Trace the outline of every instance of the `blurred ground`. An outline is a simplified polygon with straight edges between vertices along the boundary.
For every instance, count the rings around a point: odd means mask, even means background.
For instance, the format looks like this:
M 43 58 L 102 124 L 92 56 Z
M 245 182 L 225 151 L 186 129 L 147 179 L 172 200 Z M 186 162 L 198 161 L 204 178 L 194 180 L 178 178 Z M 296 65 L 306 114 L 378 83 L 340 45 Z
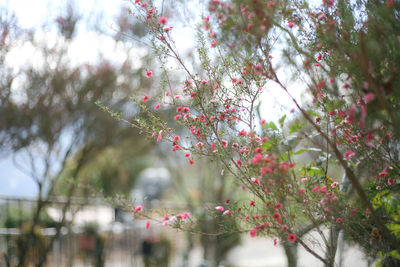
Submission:
M 228 254 L 228 261 L 232 267 L 286 267 L 286 257 L 282 247 L 273 245 L 273 239 L 244 237 L 242 243 L 242 245 L 235 248 Z M 341 266 L 345 267 L 352 266 L 362 267 L 365 266 L 369 266 L 367 261 L 361 252 L 357 247 L 345 245 L 343 252 L 343 259 Z M 299 267 L 315 267 L 324 266 L 322 264 L 303 248 L 299 247 L 298 262 Z M 337 255 L 337 263 L 339 263 L 339 255 Z

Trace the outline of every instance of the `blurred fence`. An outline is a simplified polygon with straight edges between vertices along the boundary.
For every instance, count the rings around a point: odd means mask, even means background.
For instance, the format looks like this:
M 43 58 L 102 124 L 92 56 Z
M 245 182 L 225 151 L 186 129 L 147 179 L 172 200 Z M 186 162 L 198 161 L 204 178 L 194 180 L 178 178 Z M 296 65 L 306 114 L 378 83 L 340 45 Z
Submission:
M 67 200 L 62 198 L 52 198 L 47 205 L 36 238 L 45 244 L 52 244 L 45 266 L 167 266 L 171 259 L 171 244 L 168 238 L 163 238 L 161 227 L 153 226 L 151 230 L 145 231 L 144 220 L 135 220 L 132 215 L 115 208 L 99 199 L 73 199 L 60 233 L 57 237 L 55 225 L 61 219 L 61 209 Z M 26 228 L 30 223 L 37 201 L 33 199 L 0 197 L 0 266 L 15 266 L 17 262 L 19 244 Z M 40 244 L 33 253 L 40 254 Z

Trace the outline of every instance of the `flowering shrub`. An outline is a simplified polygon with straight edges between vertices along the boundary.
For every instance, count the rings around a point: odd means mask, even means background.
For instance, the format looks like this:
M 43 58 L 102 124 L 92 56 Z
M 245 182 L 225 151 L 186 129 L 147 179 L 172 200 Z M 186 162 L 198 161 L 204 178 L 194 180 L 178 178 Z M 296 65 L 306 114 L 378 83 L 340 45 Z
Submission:
M 157 75 L 162 78 L 159 94 L 141 96 L 136 100 L 147 120 L 139 118 L 131 123 L 152 136 L 158 142 L 170 142 L 172 153 L 181 153 L 190 165 L 196 164 L 196 158 L 205 157 L 216 160 L 235 177 L 239 185 L 248 192 L 249 199 L 236 202 L 217 203 L 211 214 L 215 216 L 226 216 L 238 221 L 239 228 L 225 231 L 247 231 L 252 237 L 266 235 L 277 237 L 283 243 L 298 243 L 326 265 L 334 266 L 338 232 L 343 229 L 375 257 L 377 252 L 390 253 L 399 249 L 399 169 L 399 122 L 400 118 L 399 95 L 400 30 L 399 25 L 400 4 L 393 1 L 345 1 L 324 0 L 312 7 L 308 1 L 213 0 L 208 3 L 209 15 L 202 18 L 202 24 L 197 31 L 198 45 L 197 52 L 199 63 L 188 64 L 176 47 L 173 37 L 173 19 L 159 11 L 151 1 L 135 1 L 135 15 L 148 28 L 155 53 L 160 61 L 161 73 L 154 69 L 144 74 L 150 79 Z M 295 108 L 290 120 L 285 114 L 275 123 L 259 110 L 264 91 L 272 87 L 284 92 L 291 100 Z M 167 214 L 162 224 L 173 224 L 185 229 L 195 229 L 195 219 L 184 213 L 171 217 Z M 326 255 L 322 255 L 303 237 L 311 228 L 321 236 Z M 311 98 L 309 103 L 299 103 L 289 85 L 294 82 L 300 84 Z M 172 125 L 160 119 L 162 108 L 175 107 Z M 180 66 L 174 73 L 168 65 L 171 59 Z M 173 130 L 177 127 L 186 129 L 185 135 L 179 135 Z M 306 154 L 313 159 L 305 162 L 298 159 Z M 335 166 L 340 166 L 343 176 L 338 171 L 334 172 Z

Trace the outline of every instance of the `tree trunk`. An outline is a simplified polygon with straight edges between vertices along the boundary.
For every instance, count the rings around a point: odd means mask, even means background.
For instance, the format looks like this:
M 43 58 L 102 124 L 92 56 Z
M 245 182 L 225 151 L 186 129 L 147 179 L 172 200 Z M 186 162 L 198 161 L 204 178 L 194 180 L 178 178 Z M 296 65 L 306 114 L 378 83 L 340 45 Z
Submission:
M 298 246 L 297 243 L 289 243 L 285 242 L 283 245 L 285 252 L 287 260 L 287 266 L 290 267 L 297 267 L 297 250 Z

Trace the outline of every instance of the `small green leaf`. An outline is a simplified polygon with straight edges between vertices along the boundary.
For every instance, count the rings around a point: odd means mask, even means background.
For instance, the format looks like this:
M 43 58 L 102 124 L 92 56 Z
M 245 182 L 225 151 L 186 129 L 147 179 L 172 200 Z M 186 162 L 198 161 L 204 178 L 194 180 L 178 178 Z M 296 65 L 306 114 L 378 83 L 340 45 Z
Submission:
M 294 153 L 295 155 L 299 155 L 306 152 L 310 152 L 312 151 L 319 152 L 322 150 L 318 148 L 303 148 L 305 149 L 301 149 L 299 150 Z
M 269 123 L 265 123 L 263 126 L 263 129 L 271 129 L 277 131 L 278 129 L 276 125 L 274 124 L 276 123 L 270 122 Z
M 289 133 L 294 133 L 302 129 L 303 125 L 303 124 L 299 122 L 300 123 L 295 123 L 291 124 L 289 129 Z
M 279 119 L 279 123 L 281 127 L 282 129 L 283 127 L 283 125 L 286 118 L 286 115 L 284 115 Z

